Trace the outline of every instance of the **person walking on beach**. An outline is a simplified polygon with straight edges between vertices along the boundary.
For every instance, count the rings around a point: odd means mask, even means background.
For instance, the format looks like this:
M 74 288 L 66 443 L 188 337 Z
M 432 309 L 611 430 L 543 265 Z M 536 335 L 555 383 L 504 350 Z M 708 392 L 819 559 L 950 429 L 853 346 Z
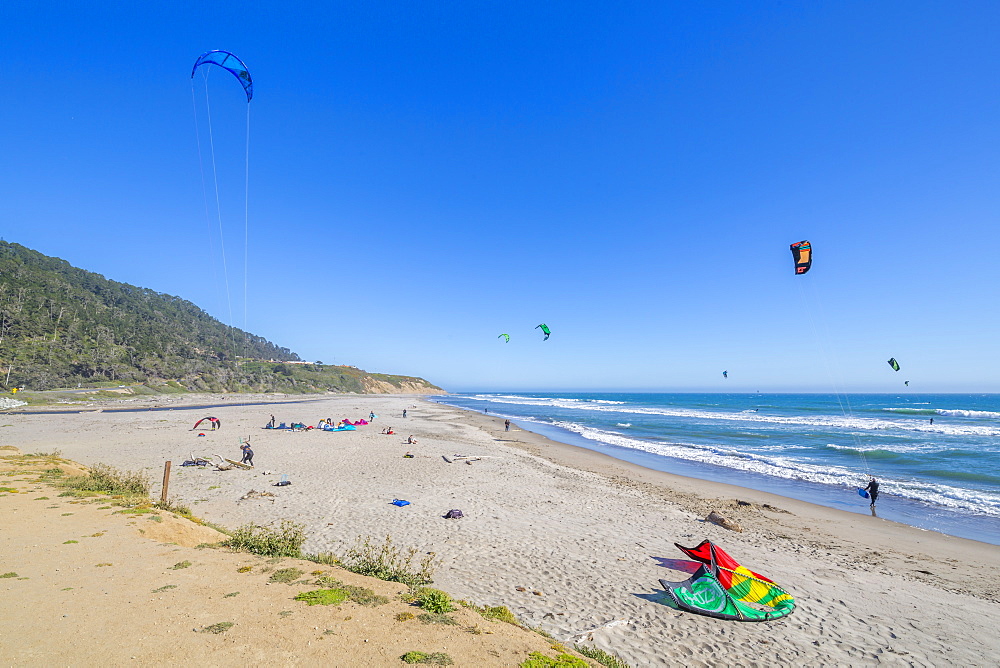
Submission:
M 248 440 L 242 444 L 241 449 L 243 452 L 243 458 L 241 463 L 246 464 L 252 467 L 253 465 L 253 458 L 254 454 L 251 448 L 249 440 Z
M 871 500 L 870 505 L 873 510 L 875 507 L 879 492 L 879 484 L 874 476 L 870 476 L 870 481 L 865 488 L 869 495 Z
M 373 411 L 371 411 L 369 417 L 369 422 L 373 422 L 376 417 L 376 416 Z
M 505 423 L 505 431 L 508 432 L 509 432 L 510 428 L 510 424 L 511 424 L 509 419 L 506 419 L 504 425 Z
M 272 429 L 275 427 L 275 416 L 272 414 L 270 417 L 269 427 Z
M 402 417 L 405 418 L 407 417 L 407 409 L 404 408 L 402 412 Z

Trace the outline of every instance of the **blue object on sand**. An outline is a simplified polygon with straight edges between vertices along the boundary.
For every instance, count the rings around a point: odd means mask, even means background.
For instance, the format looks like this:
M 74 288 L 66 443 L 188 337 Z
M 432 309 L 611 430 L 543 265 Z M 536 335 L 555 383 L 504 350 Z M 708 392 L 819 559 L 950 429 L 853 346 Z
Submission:
M 858 488 L 858 495 L 864 498 L 870 498 L 869 494 L 866 490 L 862 488 Z
M 405 506 L 410 505 L 410 502 L 405 500 L 397 499 L 395 499 L 391 502 L 393 506 L 394 505 L 401 507 Z

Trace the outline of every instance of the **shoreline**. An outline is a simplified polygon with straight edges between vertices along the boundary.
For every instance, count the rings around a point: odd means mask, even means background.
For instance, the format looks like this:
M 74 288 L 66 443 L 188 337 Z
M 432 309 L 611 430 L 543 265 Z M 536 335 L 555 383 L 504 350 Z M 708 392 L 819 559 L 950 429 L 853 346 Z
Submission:
M 765 473 L 731 468 L 721 465 L 673 457 L 668 454 L 655 454 L 605 442 L 598 437 L 587 437 L 575 431 L 528 416 L 506 413 L 502 407 L 495 412 L 501 422 L 506 417 L 522 429 L 535 433 L 556 443 L 598 454 L 645 471 L 658 471 L 706 485 L 717 484 L 770 495 L 781 500 L 805 502 L 858 517 L 868 517 L 868 502 L 861 500 L 853 493 L 854 489 L 794 478 L 773 477 Z M 877 510 L 877 518 L 919 529 L 1000 547 L 1000 518 L 970 510 L 958 509 L 904 496 L 893 495 L 884 489 Z M 446 397 L 432 397 L 429 401 L 468 411 L 474 415 L 482 415 L 482 408 L 450 403 Z
M 260 430 L 270 409 L 237 405 L 215 411 L 226 427 L 198 438 L 184 412 L 87 413 L 55 416 L 6 414 L 0 423 L 0 445 L 15 445 L 25 452 L 61 448 L 65 457 L 88 465 L 103 461 L 125 469 L 144 469 L 157 482 L 166 459 L 175 461 L 170 494 L 200 517 L 224 526 L 291 520 L 305 525 L 308 552 L 344 552 L 358 536 L 392 537 L 396 545 L 436 553 L 440 563 L 434 586 L 480 605 L 506 605 L 528 626 L 541 628 L 565 644 L 582 641 L 615 653 L 633 665 L 740 665 L 751 662 L 791 665 L 906 663 L 974 665 L 1000 653 L 1000 643 L 990 626 L 1000 595 L 1000 547 L 720 483 L 711 483 L 644 468 L 517 428 L 505 433 L 500 419 L 409 395 L 335 395 L 313 404 L 282 406 L 280 421 L 381 415 L 373 425 L 341 433 Z M 775 580 L 797 599 L 796 613 L 762 627 L 678 612 L 665 605 L 658 578 L 679 581 L 688 576 L 669 567 L 683 555 L 672 544 L 692 545 L 710 538 L 749 568 Z M 238 439 L 251 434 L 257 468 L 252 471 L 218 471 L 176 466 L 191 453 L 234 455 Z M 703 521 L 711 509 L 742 526 L 740 534 Z M 273 499 L 241 501 L 249 489 L 272 491 Z M 462 520 L 441 519 L 450 508 L 464 511 Z M 378 433 L 385 425 L 397 428 L 394 437 Z M 282 474 L 288 476 L 289 487 L 273 487 Z M 393 498 L 412 502 L 403 509 L 390 504 Z M 419 444 L 404 443 L 410 433 Z

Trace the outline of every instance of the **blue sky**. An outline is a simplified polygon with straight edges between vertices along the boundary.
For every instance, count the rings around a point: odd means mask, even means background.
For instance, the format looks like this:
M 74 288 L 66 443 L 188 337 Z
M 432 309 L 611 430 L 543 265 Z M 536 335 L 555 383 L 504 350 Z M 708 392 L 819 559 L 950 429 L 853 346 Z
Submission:
M 425 377 L 449 389 L 562 389 L 898 391 L 910 379 L 910 391 L 1000 391 L 998 285 L 994 262 L 1000 208 L 999 4 L 986 2 L 701 2 L 173 3 L 32 3 L 15 0 L 0 7 L 0 236 L 110 278 L 182 296 L 229 323 L 216 212 L 206 215 L 195 127 L 207 161 L 205 91 L 209 91 L 234 323 L 309 358 Z M 243 316 L 243 196 L 246 102 L 237 81 L 218 69 L 192 87 L 189 70 L 199 53 L 228 48 L 245 60 L 256 82 L 251 111 L 247 302 Z M 812 240 L 817 260 L 807 277 L 794 277 L 788 244 Z M 547 343 L 533 327 L 543 321 L 553 329 Z M 884 362 L 892 355 L 904 366 L 895 374 Z

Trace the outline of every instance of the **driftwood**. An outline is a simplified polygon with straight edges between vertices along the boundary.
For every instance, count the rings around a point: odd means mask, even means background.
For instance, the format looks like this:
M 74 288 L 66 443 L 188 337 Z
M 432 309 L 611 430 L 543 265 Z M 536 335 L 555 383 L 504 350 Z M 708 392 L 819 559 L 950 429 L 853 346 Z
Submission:
M 273 504 L 276 495 L 266 491 L 257 491 L 252 489 L 241 497 L 237 502 L 248 500 L 264 498 L 270 498 Z
M 743 530 L 740 525 L 727 519 L 713 510 L 710 512 L 705 521 L 715 524 L 729 530 L 736 532 L 742 532 Z

